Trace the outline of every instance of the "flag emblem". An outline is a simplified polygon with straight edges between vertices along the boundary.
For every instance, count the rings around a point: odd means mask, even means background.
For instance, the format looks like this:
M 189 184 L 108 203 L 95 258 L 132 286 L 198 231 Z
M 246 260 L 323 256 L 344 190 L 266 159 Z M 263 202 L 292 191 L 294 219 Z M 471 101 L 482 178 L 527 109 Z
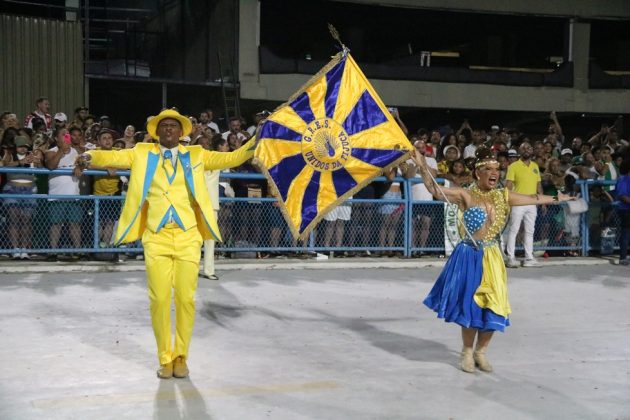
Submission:
M 256 160 L 269 182 L 273 193 L 280 203 L 282 212 L 294 237 L 304 239 L 326 213 L 366 185 L 385 170 L 396 165 L 407 158 L 412 146 L 374 90 L 350 55 L 345 51 L 340 53 L 284 104 L 277 108 L 260 128 L 258 135 L 259 142 L 255 152 Z
M 341 125 L 329 118 L 324 118 L 312 121 L 306 128 L 301 140 L 302 154 L 305 161 L 317 171 L 335 171 L 343 168 L 351 154 L 351 145 L 347 134 Z

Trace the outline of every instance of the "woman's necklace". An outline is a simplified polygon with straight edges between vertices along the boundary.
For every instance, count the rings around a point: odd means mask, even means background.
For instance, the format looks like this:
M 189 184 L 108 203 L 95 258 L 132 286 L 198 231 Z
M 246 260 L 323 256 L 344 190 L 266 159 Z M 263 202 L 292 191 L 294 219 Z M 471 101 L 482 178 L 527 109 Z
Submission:
M 481 190 L 475 182 L 471 190 L 472 195 L 485 206 L 486 213 L 489 219 L 488 228 L 485 235 L 484 240 L 488 240 L 496 238 L 503 228 L 505 224 L 509 211 L 509 207 L 504 196 L 504 191 L 502 190 L 493 189 L 486 191 Z

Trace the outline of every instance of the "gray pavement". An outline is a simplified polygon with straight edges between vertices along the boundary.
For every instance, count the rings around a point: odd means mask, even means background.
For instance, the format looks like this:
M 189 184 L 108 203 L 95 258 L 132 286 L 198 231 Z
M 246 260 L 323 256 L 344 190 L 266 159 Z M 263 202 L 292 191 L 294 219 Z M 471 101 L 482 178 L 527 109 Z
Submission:
M 578 259 L 571 264 L 509 271 L 512 325 L 505 334 L 496 334 L 488 354 L 496 373 L 465 374 L 456 368 L 460 343 L 458 327 L 435 319 L 434 314 L 420 304 L 439 272 L 440 267 L 386 268 L 342 268 L 315 266 L 320 270 L 233 270 L 219 264 L 220 281 L 200 280 L 197 298 L 197 318 L 190 351 L 190 379 L 159 380 L 154 376 L 157 365 L 143 272 L 28 272 L 25 265 L 19 274 L 0 274 L 0 335 L 4 344 L 0 350 L 0 419 L 484 419 L 630 419 L 630 268 L 607 264 L 580 264 Z

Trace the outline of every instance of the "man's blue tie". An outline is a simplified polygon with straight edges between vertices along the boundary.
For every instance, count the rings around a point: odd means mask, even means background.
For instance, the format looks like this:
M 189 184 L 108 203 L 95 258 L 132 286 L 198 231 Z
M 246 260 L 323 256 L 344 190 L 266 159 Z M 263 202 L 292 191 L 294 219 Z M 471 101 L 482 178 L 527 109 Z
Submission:
M 169 179 L 169 180 L 173 177 L 174 169 L 171 158 L 172 158 L 172 153 L 170 150 L 166 150 L 163 155 L 163 166 Z

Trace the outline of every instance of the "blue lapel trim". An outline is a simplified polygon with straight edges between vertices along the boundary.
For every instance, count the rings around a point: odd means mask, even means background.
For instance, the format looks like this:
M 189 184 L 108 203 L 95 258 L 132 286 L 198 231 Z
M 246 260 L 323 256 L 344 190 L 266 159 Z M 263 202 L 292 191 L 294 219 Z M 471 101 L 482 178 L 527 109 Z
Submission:
M 143 186 L 141 202 L 140 208 L 148 195 L 148 191 L 152 181 L 160 159 L 160 154 L 152 151 L 150 151 L 147 158 L 147 167 L 145 172 L 145 176 Z
M 178 159 L 183 169 L 186 182 L 193 197 L 196 199 L 192 169 L 190 159 L 190 152 L 184 148 L 184 151 L 180 148 L 178 155 Z
M 146 199 L 148 192 L 150 186 L 160 158 L 160 153 L 153 151 L 149 151 L 147 158 L 147 164 L 143 186 L 142 195 L 139 206 L 132 220 L 129 225 L 121 236 L 116 243 L 117 246 L 122 242 L 135 222 L 137 218 L 140 213 Z

